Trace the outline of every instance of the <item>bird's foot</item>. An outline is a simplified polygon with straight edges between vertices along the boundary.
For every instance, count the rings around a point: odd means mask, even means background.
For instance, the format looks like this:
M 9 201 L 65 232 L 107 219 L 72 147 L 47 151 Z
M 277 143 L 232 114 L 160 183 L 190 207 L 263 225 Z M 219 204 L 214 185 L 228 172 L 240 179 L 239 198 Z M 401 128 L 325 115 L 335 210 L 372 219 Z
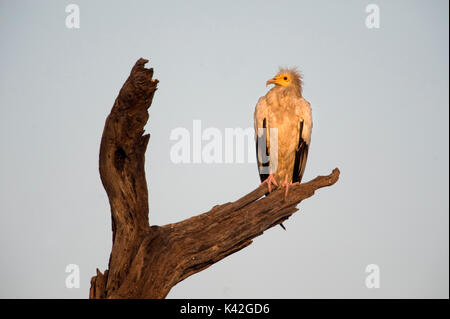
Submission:
M 287 182 L 287 180 L 285 180 L 282 185 L 282 186 L 286 188 L 285 189 L 284 200 L 286 200 L 288 193 L 289 187 L 292 186 L 301 184 L 299 182 L 291 183 Z
M 272 185 L 278 186 L 278 185 L 273 175 L 274 174 L 270 174 L 268 178 L 261 183 L 260 186 L 266 183 L 267 183 L 268 187 L 269 194 L 271 191 L 271 185 L 274 184 Z

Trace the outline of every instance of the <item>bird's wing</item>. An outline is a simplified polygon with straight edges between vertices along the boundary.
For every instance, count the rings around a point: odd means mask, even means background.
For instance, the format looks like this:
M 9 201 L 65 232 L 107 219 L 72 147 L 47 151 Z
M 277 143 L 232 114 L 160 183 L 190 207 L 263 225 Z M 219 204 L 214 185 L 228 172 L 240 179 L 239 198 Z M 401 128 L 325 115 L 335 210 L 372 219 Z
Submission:
M 268 108 L 265 97 L 261 97 L 258 102 L 255 109 L 254 118 L 255 137 L 256 145 L 256 154 L 258 166 L 258 169 L 261 181 L 264 181 L 269 176 L 268 172 L 270 163 L 269 162 L 269 151 L 270 147 L 269 142 L 270 138 L 269 133 L 269 129 Z
M 296 104 L 299 115 L 298 134 L 296 151 L 295 152 L 295 159 L 293 171 L 292 182 L 301 182 L 305 169 L 307 160 L 310 141 L 312 126 L 312 120 L 310 104 L 304 99 L 299 99 Z
M 298 144 L 295 153 L 295 160 L 294 164 L 292 181 L 293 183 L 297 182 L 301 182 L 305 169 L 308 154 L 309 146 L 302 136 L 303 131 L 305 127 L 304 120 L 301 120 L 299 124 L 299 131 Z

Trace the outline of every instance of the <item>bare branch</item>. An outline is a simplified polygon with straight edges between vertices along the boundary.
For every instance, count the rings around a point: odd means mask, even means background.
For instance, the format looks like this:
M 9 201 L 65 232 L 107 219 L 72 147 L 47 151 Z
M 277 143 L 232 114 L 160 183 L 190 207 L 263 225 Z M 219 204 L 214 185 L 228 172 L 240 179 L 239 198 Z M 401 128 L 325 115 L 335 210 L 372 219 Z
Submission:
M 144 135 L 144 126 L 148 119 L 148 110 L 157 87 L 158 80 L 152 80 L 153 69 L 147 69 L 143 66 L 149 61 L 144 59 L 139 59 L 131 71 L 130 75 L 123 86 L 106 121 L 100 148 L 99 164 L 101 180 L 108 195 L 111 207 L 113 240 L 113 246 L 109 264 L 109 273 L 107 279 L 107 292 L 113 292 L 120 284 L 125 275 L 133 257 L 139 245 L 149 228 L 148 215 L 148 194 L 144 168 L 146 147 L 149 139 L 149 135 Z

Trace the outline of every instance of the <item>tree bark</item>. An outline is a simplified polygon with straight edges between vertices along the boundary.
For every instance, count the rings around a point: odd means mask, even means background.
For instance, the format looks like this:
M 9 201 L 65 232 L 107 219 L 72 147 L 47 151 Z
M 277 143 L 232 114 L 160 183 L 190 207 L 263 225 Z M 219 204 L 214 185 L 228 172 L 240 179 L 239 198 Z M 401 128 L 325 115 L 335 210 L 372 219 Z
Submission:
M 106 121 L 100 147 L 99 165 L 101 180 L 109 198 L 111 208 L 113 243 L 108 269 L 102 274 L 97 268 L 97 275 L 91 278 L 90 298 L 164 298 L 173 286 L 184 279 L 208 267 L 229 255 L 251 244 L 253 238 L 260 235 L 267 229 L 281 223 L 299 209 L 295 208 L 302 200 L 312 196 L 317 189 L 332 185 L 339 179 L 339 171 L 336 167 L 329 176 L 320 176 L 307 183 L 291 187 L 289 191 L 289 196 L 284 200 L 284 190 L 276 190 L 266 197 L 267 186 L 261 186 L 234 202 L 215 206 L 209 211 L 177 223 L 160 226 L 150 226 L 148 218 L 148 194 L 144 168 L 146 147 L 150 136 L 144 134 L 144 126 L 148 119 L 148 111 L 159 81 L 153 78 L 153 69 L 144 68 L 148 60 L 141 58 L 136 63 L 122 88 Z

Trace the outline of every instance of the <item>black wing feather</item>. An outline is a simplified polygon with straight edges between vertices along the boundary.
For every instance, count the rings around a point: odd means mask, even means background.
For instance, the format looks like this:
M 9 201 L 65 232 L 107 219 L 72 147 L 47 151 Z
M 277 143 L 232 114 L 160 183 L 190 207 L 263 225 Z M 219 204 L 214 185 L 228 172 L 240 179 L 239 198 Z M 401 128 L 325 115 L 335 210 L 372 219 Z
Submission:
M 299 137 L 298 144 L 295 155 L 295 159 L 293 172 L 292 181 L 293 183 L 297 182 L 301 182 L 304 172 L 306 165 L 307 158 L 308 154 L 309 146 L 306 142 L 302 137 L 304 122 L 302 119 L 299 124 Z
M 269 167 L 270 163 L 269 160 L 269 150 L 267 140 L 267 129 L 266 118 L 264 118 L 263 121 L 263 133 L 261 137 L 260 138 L 257 134 L 256 143 L 256 149 L 258 165 L 258 170 L 260 177 L 261 182 L 265 181 L 268 178 L 269 174 L 261 174 L 260 167 L 261 166 L 265 167 Z M 260 158 L 265 159 L 267 159 L 267 163 L 260 163 L 259 160 Z M 265 149 L 259 149 L 262 148 L 265 144 Z

